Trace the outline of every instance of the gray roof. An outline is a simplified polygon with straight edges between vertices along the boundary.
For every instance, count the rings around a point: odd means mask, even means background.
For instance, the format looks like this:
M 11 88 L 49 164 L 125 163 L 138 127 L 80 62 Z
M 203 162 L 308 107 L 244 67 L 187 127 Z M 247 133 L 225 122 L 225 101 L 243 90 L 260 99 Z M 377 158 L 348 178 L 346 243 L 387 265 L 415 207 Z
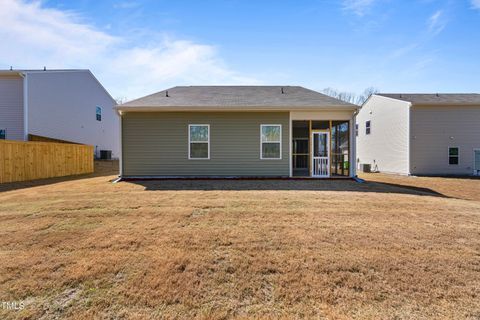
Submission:
M 0 74 L 11 74 L 26 73 L 55 72 L 88 72 L 91 70 L 87 69 L 0 69 Z
M 178 110 L 203 110 L 207 109 L 232 110 L 244 109 L 261 110 L 303 110 L 337 108 L 341 108 L 353 110 L 359 108 L 358 106 L 333 98 L 315 91 L 298 86 L 178 86 L 116 106 L 118 110 L 139 110 L 143 109 Z
M 446 104 L 459 105 L 468 104 L 473 105 L 477 104 L 480 105 L 480 94 L 471 93 L 465 94 L 420 94 L 398 93 L 393 94 L 391 93 L 379 93 L 375 95 L 387 97 L 399 100 L 410 102 L 413 104 L 431 105 L 442 104 Z

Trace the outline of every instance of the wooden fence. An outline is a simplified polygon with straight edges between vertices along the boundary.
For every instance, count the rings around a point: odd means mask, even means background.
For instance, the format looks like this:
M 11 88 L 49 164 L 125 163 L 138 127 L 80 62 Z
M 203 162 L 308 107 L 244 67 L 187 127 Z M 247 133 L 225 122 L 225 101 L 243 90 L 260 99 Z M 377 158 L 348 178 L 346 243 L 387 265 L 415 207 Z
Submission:
M 0 183 L 31 180 L 80 174 L 90 173 L 94 171 L 94 163 L 93 146 L 73 144 L 42 142 L 29 142 L 6 140 L 0 140 Z

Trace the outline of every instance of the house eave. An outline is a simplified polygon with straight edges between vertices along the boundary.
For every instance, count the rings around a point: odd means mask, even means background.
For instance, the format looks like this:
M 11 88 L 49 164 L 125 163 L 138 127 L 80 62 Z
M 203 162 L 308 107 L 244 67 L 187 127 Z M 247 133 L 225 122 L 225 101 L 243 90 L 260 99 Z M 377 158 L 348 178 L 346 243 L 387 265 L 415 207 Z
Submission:
M 346 105 L 316 106 L 294 107 L 270 106 L 237 106 L 233 107 L 213 106 L 188 106 L 184 107 L 174 106 L 164 106 L 160 107 L 156 106 L 124 106 L 120 105 L 113 108 L 119 113 L 128 112 L 220 112 L 275 112 L 289 112 L 293 111 L 297 112 L 328 111 L 357 111 L 361 107 L 353 105 L 352 106 Z

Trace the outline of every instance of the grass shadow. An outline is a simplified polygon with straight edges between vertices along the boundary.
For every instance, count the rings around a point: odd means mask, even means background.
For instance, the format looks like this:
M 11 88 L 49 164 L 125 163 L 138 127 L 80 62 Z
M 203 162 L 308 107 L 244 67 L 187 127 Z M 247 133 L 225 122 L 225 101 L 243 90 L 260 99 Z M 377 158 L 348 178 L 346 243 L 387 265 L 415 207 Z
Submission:
M 293 180 L 284 179 L 258 180 L 251 179 L 247 180 L 219 180 L 197 179 L 188 180 L 180 179 L 164 179 L 162 180 L 138 180 L 123 182 L 121 183 L 131 183 L 143 186 L 146 191 L 183 191 L 187 190 L 198 191 L 291 191 L 299 190 L 304 191 L 328 191 L 351 192 L 393 193 L 441 197 L 448 198 L 448 197 L 431 189 L 390 183 L 376 182 L 371 182 L 359 183 L 349 179 L 341 180 L 321 180 L 317 179 Z

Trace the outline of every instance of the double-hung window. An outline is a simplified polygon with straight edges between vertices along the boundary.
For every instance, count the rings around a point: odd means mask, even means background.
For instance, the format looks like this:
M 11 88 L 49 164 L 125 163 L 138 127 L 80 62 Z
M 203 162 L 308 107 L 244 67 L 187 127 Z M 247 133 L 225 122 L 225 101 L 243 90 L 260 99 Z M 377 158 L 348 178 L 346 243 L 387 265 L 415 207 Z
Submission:
M 262 124 L 260 128 L 261 130 L 261 148 L 260 153 L 261 151 L 260 158 L 263 159 L 281 159 L 281 125 Z
M 102 121 L 102 108 L 100 106 L 96 106 L 96 120 L 98 121 Z
M 189 159 L 210 159 L 210 125 L 206 124 L 191 124 L 188 126 L 189 136 Z
M 6 129 L 0 129 L 0 140 L 5 140 L 6 138 Z
M 449 165 L 458 165 L 459 163 L 459 148 L 457 147 L 449 147 L 448 150 L 449 161 Z
M 369 135 L 371 132 L 371 121 L 366 121 L 366 135 Z

